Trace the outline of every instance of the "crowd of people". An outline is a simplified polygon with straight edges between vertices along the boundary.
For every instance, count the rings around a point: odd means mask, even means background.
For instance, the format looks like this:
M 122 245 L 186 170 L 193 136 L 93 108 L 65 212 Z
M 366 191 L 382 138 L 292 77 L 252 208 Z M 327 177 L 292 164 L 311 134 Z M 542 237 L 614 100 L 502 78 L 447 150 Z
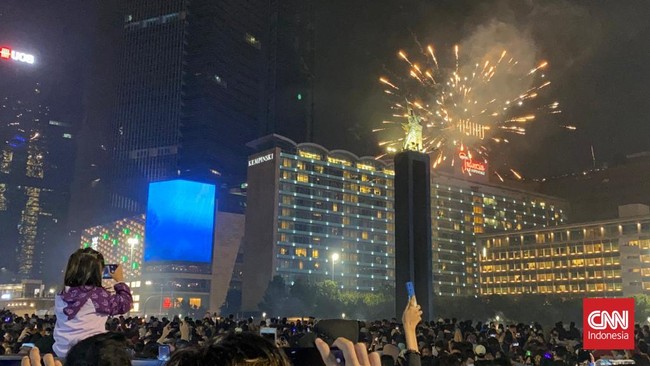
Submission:
M 88 248 L 79 250 L 70 257 L 65 277 L 65 290 L 55 298 L 55 316 L 16 315 L 2 310 L 0 331 L 3 341 L 0 353 L 6 355 L 24 355 L 23 365 L 41 364 L 41 357 L 47 366 L 61 364 L 54 358 L 65 359 L 67 365 L 130 365 L 132 359 L 161 359 L 161 351 L 169 351 L 162 356 L 168 366 L 223 365 L 338 365 L 342 358 L 349 365 L 405 365 L 464 366 L 479 365 L 550 366 L 592 364 L 599 358 L 628 359 L 639 365 L 650 366 L 648 351 L 650 329 L 647 325 L 635 327 L 637 349 L 630 351 L 589 352 L 581 347 L 581 331 L 572 323 L 567 326 L 560 322 L 546 330 L 539 324 L 505 324 L 498 322 L 478 322 L 449 319 L 422 321 L 420 308 L 415 297 L 411 298 L 400 319 L 396 318 L 368 321 L 271 318 L 267 319 L 238 319 L 231 315 L 223 318 L 207 313 L 202 319 L 154 317 L 126 317 L 132 302 L 129 288 L 122 280 L 119 268 L 112 273 L 115 283 L 113 291 L 109 292 L 100 285 L 104 263 L 100 253 Z

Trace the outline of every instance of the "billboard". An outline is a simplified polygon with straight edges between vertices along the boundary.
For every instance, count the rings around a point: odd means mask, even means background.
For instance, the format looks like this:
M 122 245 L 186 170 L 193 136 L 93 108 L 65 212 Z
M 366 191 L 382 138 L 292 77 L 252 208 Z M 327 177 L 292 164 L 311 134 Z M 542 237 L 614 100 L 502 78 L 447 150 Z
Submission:
M 216 190 L 215 185 L 184 180 L 172 180 L 149 184 L 149 190 L 145 230 L 144 262 L 157 261 L 182 261 L 207 263 L 212 261 L 212 254 L 215 223 L 216 199 Z

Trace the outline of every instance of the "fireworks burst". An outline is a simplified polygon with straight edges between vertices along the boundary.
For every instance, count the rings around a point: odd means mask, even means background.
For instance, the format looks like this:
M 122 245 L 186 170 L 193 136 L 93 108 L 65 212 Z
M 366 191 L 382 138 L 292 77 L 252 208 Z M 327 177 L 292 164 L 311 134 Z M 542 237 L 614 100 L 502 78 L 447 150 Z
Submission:
M 434 168 L 445 164 L 454 165 L 460 151 L 462 156 L 477 161 L 486 161 L 490 151 L 500 144 L 507 143 L 510 135 L 524 135 L 528 124 L 541 114 L 561 114 L 557 100 L 547 105 L 533 102 L 551 83 L 544 73 L 549 63 L 542 61 L 532 68 L 522 65 L 504 50 L 484 55 L 478 62 L 466 63 L 462 61 L 462 53 L 458 45 L 453 47 L 454 63 L 450 68 L 442 67 L 432 45 L 423 48 L 417 57 L 410 58 L 405 51 L 400 50 L 397 55 L 406 65 L 407 77 L 378 78 L 391 100 L 392 119 L 382 121 L 382 126 L 372 131 L 397 136 L 396 130 L 403 127 L 411 109 L 417 114 L 423 126 L 422 137 L 422 152 L 431 154 Z M 386 152 L 377 158 L 402 150 L 404 138 L 401 133 L 399 137 L 383 139 L 379 144 Z M 521 180 L 521 174 L 510 168 L 508 173 Z M 575 126 L 561 126 L 574 131 Z M 495 171 L 495 175 L 503 181 L 502 175 Z

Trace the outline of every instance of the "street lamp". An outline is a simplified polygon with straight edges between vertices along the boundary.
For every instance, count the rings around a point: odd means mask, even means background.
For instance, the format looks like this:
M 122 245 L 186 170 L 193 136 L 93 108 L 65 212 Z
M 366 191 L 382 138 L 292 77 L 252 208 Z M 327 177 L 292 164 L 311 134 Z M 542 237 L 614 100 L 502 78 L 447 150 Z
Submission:
M 336 252 L 331 255 L 332 269 L 332 281 L 334 281 L 334 266 L 335 262 L 339 260 L 340 257 L 338 252 L 337 254 Z
M 160 304 L 159 313 L 161 317 L 162 315 L 162 313 L 164 296 L 163 292 L 164 288 L 164 284 L 162 282 L 160 285 Z M 152 281 L 147 281 L 146 280 L 145 285 L 150 286 L 152 285 Z M 147 300 L 148 301 L 151 297 L 155 297 L 155 294 L 154 296 L 150 296 Z M 146 300 L 145 302 L 145 307 L 146 305 Z M 145 310 L 144 308 L 143 311 Z
M 133 255 L 134 247 L 139 244 L 139 242 L 138 238 L 132 237 L 131 237 L 127 239 L 127 243 L 129 244 L 130 248 L 130 255 L 129 259 L 132 263 L 133 261 Z

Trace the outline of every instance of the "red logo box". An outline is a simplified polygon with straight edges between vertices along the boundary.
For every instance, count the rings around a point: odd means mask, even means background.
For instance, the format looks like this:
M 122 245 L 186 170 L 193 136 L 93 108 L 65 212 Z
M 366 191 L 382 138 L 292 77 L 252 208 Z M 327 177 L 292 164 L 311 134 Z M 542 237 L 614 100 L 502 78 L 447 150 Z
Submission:
M 635 348 L 634 331 L 634 298 L 584 298 L 583 303 L 583 339 L 584 349 L 595 350 L 623 350 Z

